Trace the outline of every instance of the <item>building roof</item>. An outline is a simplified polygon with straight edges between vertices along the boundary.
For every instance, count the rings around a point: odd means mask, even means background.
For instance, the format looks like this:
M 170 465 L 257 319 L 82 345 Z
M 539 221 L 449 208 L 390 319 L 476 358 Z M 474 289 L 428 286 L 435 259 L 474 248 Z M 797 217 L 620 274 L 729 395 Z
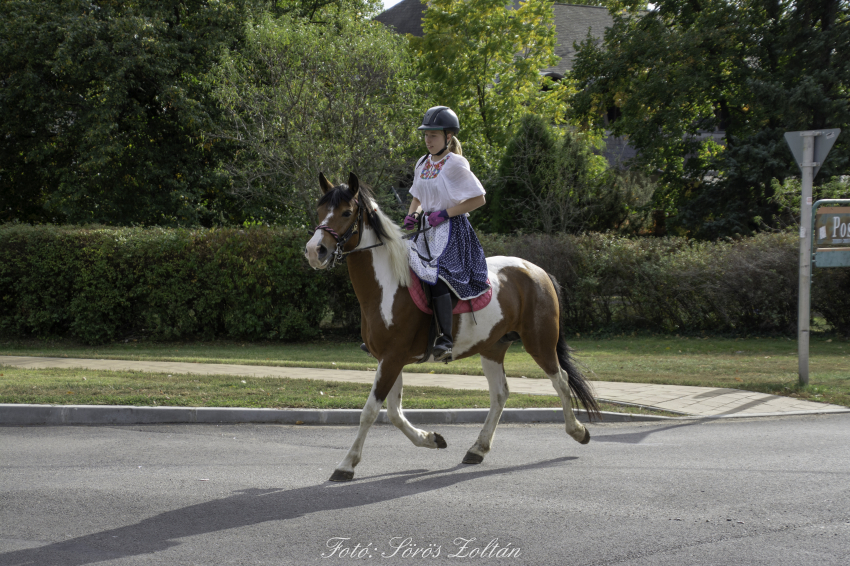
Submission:
M 423 35 L 422 26 L 422 20 L 426 5 L 422 0 L 401 0 L 401 1 L 373 18 L 400 34 L 410 34 L 420 38 Z
M 602 7 L 566 4 L 555 3 L 554 8 L 554 23 L 557 35 L 555 54 L 561 59 L 555 66 L 544 70 L 558 72 L 562 74 L 567 70 L 571 70 L 576 51 L 572 43 L 580 43 L 587 38 L 588 33 L 597 40 L 601 40 L 606 29 L 612 25 L 613 20 L 607 8 Z
M 601 39 L 606 28 L 610 26 L 613 20 L 606 7 L 601 7 L 555 3 L 554 8 L 554 21 L 557 37 L 555 53 L 560 59 L 557 65 L 543 70 L 561 73 L 571 69 L 575 51 L 572 43 L 579 43 L 587 37 L 588 32 L 597 39 Z M 403 0 L 399 3 L 373 18 L 401 34 L 409 34 L 419 37 L 423 35 L 422 20 L 426 5 L 422 0 Z

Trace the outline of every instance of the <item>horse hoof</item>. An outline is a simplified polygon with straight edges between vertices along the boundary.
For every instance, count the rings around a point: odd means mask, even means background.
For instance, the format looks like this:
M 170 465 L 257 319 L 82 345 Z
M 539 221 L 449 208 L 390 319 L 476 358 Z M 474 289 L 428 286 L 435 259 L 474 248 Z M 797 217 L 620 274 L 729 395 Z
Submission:
M 462 461 L 463 464 L 479 464 L 483 462 L 484 457 L 480 455 L 474 453 L 470 451 L 468 451 Z
M 585 429 L 585 434 L 581 441 L 580 440 L 580 444 L 588 444 L 590 441 L 590 434 L 588 429 Z
M 348 481 L 352 481 L 354 476 L 354 471 L 349 471 L 335 470 L 331 477 L 329 481 L 340 482 Z
M 447 448 L 447 443 L 443 437 L 439 434 L 437 433 L 433 433 L 435 438 L 434 439 L 435 442 L 438 449 L 442 449 Z

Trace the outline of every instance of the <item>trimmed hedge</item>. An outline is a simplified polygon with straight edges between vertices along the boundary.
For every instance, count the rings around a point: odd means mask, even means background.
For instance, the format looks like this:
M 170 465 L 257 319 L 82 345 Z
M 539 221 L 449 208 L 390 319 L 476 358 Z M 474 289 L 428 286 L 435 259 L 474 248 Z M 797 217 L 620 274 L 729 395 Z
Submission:
M 799 239 L 792 233 L 764 234 L 736 241 L 702 242 L 677 238 L 627 238 L 604 234 L 570 235 L 531 235 L 502 238 L 491 236 L 482 238 L 487 255 L 513 255 L 528 259 L 554 275 L 563 286 L 565 302 L 562 306 L 569 329 L 579 331 L 617 331 L 648 330 L 660 332 L 704 332 L 738 334 L 757 333 L 795 334 L 797 325 Z M 841 334 L 850 334 L 850 268 L 814 269 L 811 310 L 819 313 Z
M 197 337 L 205 339 L 217 338 L 301 340 L 318 336 L 320 322 L 331 306 L 330 289 L 334 284 L 350 287 L 344 268 L 329 276 L 309 269 L 302 255 L 307 236 L 304 231 L 257 229 L 196 230 L 151 228 L 91 228 L 15 225 L 0 226 L 0 332 L 8 336 L 69 336 L 95 345 L 137 333 L 163 340 Z
M 8 224 L 0 226 L 0 333 L 7 336 L 72 337 L 94 345 L 138 334 L 161 340 L 200 338 L 300 340 L 318 337 L 323 322 L 354 333 L 360 330 L 360 309 L 343 266 L 329 272 L 311 270 L 302 255 L 308 235 L 303 231 L 269 228 L 230 229 L 88 228 Z M 798 240 L 791 234 L 764 234 L 734 242 L 705 243 L 676 238 L 631 239 L 602 234 L 497 236 L 481 234 L 486 255 L 514 255 L 528 259 L 555 275 L 564 288 L 564 312 L 567 328 L 572 332 L 649 330 L 658 332 L 777 333 L 793 335 L 796 329 Z M 842 334 L 850 334 L 850 269 L 815 270 L 811 306 Z

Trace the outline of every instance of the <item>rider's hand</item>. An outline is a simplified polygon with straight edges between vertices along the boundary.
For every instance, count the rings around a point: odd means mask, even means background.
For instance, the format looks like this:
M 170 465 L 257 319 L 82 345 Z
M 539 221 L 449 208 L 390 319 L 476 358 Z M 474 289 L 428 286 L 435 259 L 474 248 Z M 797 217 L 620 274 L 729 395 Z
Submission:
M 438 225 L 444 221 L 449 219 L 449 216 L 447 210 L 443 210 L 431 212 L 428 216 L 428 221 L 429 225 L 433 227 Z
M 414 229 L 417 222 L 417 218 L 413 215 L 407 215 L 404 220 L 403 225 L 403 229 L 410 230 Z

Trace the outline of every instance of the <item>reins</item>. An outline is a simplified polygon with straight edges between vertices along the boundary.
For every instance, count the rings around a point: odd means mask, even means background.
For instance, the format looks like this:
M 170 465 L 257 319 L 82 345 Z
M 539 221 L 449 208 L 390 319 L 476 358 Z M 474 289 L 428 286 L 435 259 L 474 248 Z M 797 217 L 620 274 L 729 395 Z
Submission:
M 355 252 L 364 251 L 386 245 L 378 235 L 379 243 L 362 248 L 356 247 L 353 250 L 345 251 L 341 248 L 355 235 L 361 232 L 360 224 L 362 223 L 363 209 L 355 198 L 354 203 L 358 208 L 358 214 L 355 222 L 353 222 L 342 236 L 338 235 L 333 229 L 324 224 L 316 226 L 313 230 L 313 234 L 316 230 L 322 230 L 329 234 L 336 240 L 337 244 L 336 248 L 333 253 L 333 259 L 327 269 L 332 269 L 348 255 Z M 403 236 L 402 239 L 411 239 L 431 229 L 431 226 Z

